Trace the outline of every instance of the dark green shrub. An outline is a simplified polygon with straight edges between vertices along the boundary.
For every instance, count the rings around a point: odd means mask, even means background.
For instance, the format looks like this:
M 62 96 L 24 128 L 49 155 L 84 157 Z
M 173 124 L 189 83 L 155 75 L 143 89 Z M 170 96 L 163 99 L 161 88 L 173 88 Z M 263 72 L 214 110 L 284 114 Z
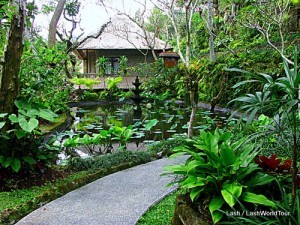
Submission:
M 70 165 L 75 168 L 81 170 L 90 170 L 94 171 L 102 169 L 108 169 L 112 167 L 113 166 L 125 163 L 131 163 L 136 164 L 145 163 L 151 161 L 151 154 L 148 152 L 139 152 L 123 151 L 119 151 L 114 153 L 104 155 L 96 156 L 95 157 L 82 159 L 83 158 L 74 158 L 70 161 Z
M 46 145 L 42 148 L 41 145 L 43 138 L 39 125 L 43 122 L 48 122 L 53 121 L 58 116 L 49 110 L 41 108 L 37 105 L 33 105 L 23 100 L 16 100 L 15 104 L 18 109 L 17 114 L 10 114 L 4 113 L 0 114 L 1 121 L 0 124 L 0 147 L 1 145 L 0 154 L 0 170 L 10 173 L 13 171 L 17 173 L 22 170 L 26 171 L 29 169 L 37 168 L 41 170 L 46 163 L 55 161 L 57 155 L 60 149 Z M 0 182 L 2 178 L 0 175 Z
M 27 40 L 25 43 L 20 71 L 20 96 L 25 99 L 30 103 L 37 103 L 55 112 L 64 110 L 67 108 L 66 104 L 69 100 L 71 89 L 70 85 L 68 85 L 66 79 L 64 63 L 68 58 L 65 50 L 66 46 L 61 44 L 57 44 L 51 49 L 45 48 L 46 44 L 42 39 L 38 39 L 32 42 Z
M 99 98 L 98 99 L 98 94 L 94 92 L 90 91 L 84 91 L 81 97 L 83 101 L 84 100 L 98 100 Z

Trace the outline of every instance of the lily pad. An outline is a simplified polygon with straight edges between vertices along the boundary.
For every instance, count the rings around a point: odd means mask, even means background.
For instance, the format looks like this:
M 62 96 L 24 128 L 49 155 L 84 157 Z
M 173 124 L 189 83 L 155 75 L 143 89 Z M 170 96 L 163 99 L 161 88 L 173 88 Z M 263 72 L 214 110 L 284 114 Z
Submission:
M 167 130 L 168 133 L 175 133 L 177 131 L 175 130 Z

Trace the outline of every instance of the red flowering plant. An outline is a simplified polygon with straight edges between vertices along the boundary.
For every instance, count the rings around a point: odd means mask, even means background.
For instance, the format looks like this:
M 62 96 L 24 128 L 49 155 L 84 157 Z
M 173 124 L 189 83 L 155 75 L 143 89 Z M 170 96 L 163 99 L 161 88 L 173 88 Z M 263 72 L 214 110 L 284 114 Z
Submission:
M 271 171 L 279 173 L 288 172 L 289 172 L 292 164 L 292 160 L 290 159 L 285 160 L 282 164 L 281 162 L 282 160 L 281 158 L 277 158 L 277 154 L 273 154 L 270 158 L 267 157 L 262 155 L 255 159 L 255 162 L 262 168 L 266 171 Z
M 267 157 L 262 155 L 254 159 L 257 164 L 263 169 L 266 171 L 272 171 L 278 173 L 289 173 L 292 165 L 292 161 L 291 159 L 287 159 L 282 163 L 281 164 L 282 159 L 281 158 L 277 158 L 277 154 L 273 154 L 270 158 Z M 300 189 L 300 172 L 298 172 L 297 175 L 297 185 Z

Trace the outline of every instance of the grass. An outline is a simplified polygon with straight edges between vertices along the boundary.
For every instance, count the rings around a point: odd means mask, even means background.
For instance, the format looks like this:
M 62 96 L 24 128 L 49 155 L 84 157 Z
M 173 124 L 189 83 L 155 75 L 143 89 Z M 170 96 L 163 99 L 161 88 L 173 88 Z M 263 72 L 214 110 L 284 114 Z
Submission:
M 14 191 L 8 192 L 1 192 L 0 195 L 0 213 L 7 209 L 14 208 L 31 200 L 37 197 L 38 196 L 40 196 L 47 191 L 68 182 L 73 181 L 87 174 L 87 172 L 80 172 L 73 174 L 66 178 L 57 181 L 53 183 L 49 183 L 43 186 L 36 186 L 26 189 L 19 189 Z
M 175 192 L 165 198 L 157 204 L 152 206 L 140 219 L 137 224 L 138 225 L 170 225 L 171 223 L 172 218 L 174 214 L 176 198 L 177 194 L 178 196 L 178 191 L 175 191 Z

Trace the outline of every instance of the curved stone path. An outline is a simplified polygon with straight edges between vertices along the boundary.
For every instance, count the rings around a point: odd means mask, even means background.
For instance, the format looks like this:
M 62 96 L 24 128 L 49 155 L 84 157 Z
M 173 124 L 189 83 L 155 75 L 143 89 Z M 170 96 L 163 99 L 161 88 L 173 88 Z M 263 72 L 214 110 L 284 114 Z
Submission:
M 154 204 L 173 191 L 175 187 L 165 188 L 165 185 L 169 183 L 173 178 L 169 176 L 160 176 L 164 172 L 162 167 L 178 163 L 183 162 L 184 158 L 169 159 L 164 158 L 155 161 L 124 170 L 104 177 L 93 182 L 69 193 L 43 206 L 25 217 L 16 224 L 19 225 L 107 225 L 134 225 L 150 206 Z

